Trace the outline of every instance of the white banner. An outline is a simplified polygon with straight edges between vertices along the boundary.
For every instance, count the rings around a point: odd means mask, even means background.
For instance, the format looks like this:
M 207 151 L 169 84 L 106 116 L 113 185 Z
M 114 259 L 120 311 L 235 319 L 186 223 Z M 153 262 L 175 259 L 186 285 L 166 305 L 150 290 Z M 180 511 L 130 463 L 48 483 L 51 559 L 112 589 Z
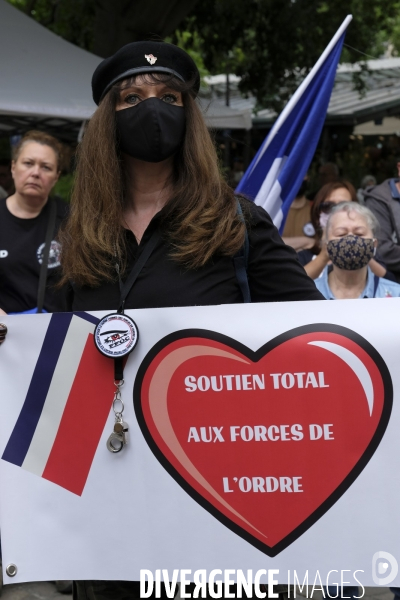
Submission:
M 114 427 L 113 398 L 113 360 L 100 355 L 93 343 L 94 325 L 106 312 L 2 317 L 10 330 L 0 350 L 1 411 L 0 430 L 0 469 L 1 536 L 3 568 L 16 564 L 17 572 L 13 579 L 4 572 L 5 582 L 66 579 L 100 579 L 139 580 L 141 570 L 189 571 L 185 578 L 193 579 L 195 570 L 233 569 L 232 581 L 238 572 L 276 569 L 279 583 L 303 581 L 308 570 L 308 585 L 331 584 L 400 585 L 396 560 L 400 560 L 399 458 L 400 400 L 400 299 L 380 299 L 364 301 L 310 302 L 218 306 L 127 311 L 139 328 L 139 342 L 125 366 L 122 398 L 125 406 L 123 417 L 129 426 L 129 441 L 120 453 L 110 453 L 105 445 Z

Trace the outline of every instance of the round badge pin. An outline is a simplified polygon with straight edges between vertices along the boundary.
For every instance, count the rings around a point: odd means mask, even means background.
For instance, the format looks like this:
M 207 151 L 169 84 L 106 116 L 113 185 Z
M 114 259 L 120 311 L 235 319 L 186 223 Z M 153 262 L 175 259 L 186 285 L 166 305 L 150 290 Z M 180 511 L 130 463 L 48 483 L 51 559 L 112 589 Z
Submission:
M 309 222 L 305 224 L 303 228 L 303 231 L 306 236 L 310 237 L 314 236 L 316 232 L 315 231 L 313 224 L 310 222 Z
M 97 348 L 102 355 L 112 358 L 119 358 L 127 355 L 134 349 L 138 341 L 139 333 L 137 325 L 131 318 L 124 314 L 113 313 L 103 317 L 97 325 L 94 332 L 94 341 Z

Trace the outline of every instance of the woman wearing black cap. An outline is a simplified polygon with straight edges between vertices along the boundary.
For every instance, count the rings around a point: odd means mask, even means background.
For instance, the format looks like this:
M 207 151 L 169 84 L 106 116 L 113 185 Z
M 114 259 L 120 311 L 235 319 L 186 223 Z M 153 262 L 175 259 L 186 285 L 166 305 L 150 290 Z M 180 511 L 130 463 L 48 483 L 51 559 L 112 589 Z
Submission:
M 215 149 L 195 98 L 199 88 L 199 73 L 192 59 L 182 50 L 170 44 L 155 42 L 137 42 L 126 46 L 100 64 L 93 76 L 93 97 L 99 107 L 88 125 L 79 152 L 70 218 L 62 233 L 64 280 L 69 286 L 66 310 L 108 310 L 222 304 L 250 301 L 319 300 L 321 296 L 298 262 L 294 251 L 284 244 L 265 211 L 242 197 L 239 201 L 221 176 Z M 128 598 L 139 597 L 134 582 L 77 582 L 77 598 Z M 121 297 L 120 284 L 126 281 L 134 267 L 146 253 L 147 258 L 125 300 Z M 248 261 L 247 274 L 243 268 Z
M 244 247 L 247 227 L 249 250 L 247 274 L 252 301 L 308 300 L 322 298 L 297 261 L 295 252 L 284 244 L 265 210 L 243 199 L 238 200 L 221 176 L 214 146 L 195 98 L 199 87 L 199 73 L 190 56 L 172 44 L 156 42 L 137 42 L 125 46 L 113 56 L 103 61 L 95 71 L 92 82 L 94 101 L 100 105 L 89 123 L 80 148 L 69 222 L 62 233 L 64 280 L 71 282 L 66 309 L 72 310 L 117 310 L 120 301 L 119 274 L 124 279 L 156 229 L 159 233 L 159 239 L 126 299 L 125 308 L 139 308 L 217 304 L 243 302 L 243 297 L 232 258 Z

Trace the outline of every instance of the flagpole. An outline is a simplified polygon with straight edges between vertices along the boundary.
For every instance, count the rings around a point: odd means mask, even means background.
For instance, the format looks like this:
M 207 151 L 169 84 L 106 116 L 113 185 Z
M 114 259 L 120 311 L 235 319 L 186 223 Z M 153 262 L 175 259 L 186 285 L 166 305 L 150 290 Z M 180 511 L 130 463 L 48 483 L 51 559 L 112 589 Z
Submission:
M 256 162 L 253 166 L 253 170 L 279 130 L 281 125 L 285 120 L 287 116 L 291 111 L 294 106 L 318 71 L 320 66 L 326 59 L 346 29 L 353 18 L 352 14 L 347 16 L 338 30 L 312 69 L 297 89 L 286 105 L 273 126 L 269 134 L 264 147 L 260 153 Z

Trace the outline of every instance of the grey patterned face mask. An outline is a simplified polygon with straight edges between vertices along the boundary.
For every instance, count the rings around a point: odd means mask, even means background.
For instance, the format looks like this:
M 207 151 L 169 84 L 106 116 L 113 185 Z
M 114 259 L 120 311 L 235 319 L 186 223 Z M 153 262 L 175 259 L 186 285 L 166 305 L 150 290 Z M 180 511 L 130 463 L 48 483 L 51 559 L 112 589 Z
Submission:
M 327 252 L 333 264 L 341 269 L 348 270 L 357 270 L 362 268 L 367 265 L 375 253 L 374 239 L 370 238 L 363 238 L 352 234 L 338 239 L 330 240 L 327 245 Z

